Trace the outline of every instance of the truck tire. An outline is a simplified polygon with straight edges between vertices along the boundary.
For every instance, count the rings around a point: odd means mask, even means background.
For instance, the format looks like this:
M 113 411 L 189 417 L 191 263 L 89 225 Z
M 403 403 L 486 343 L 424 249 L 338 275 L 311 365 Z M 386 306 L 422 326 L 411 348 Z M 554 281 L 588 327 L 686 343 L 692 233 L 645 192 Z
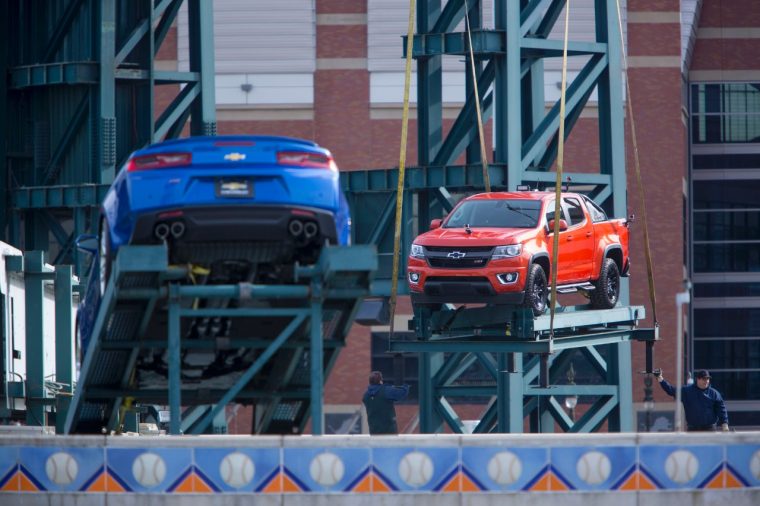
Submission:
M 523 306 L 532 309 L 534 316 L 539 316 L 546 312 L 548 295 L 548 287 L 546 275 L 542 267 L 537 264 L 532 264 L 528 271 L 525 287 L 525 296 Z
M 619 299 L 621 279 L 619 269 L 615 261 L 609 258 L 605 258 L 601 267 L 599 277 L 594 284 L 595 288 L 591 293 L 591 304 L 593 308 L 600 309 L 611 309 L 616 305 Z

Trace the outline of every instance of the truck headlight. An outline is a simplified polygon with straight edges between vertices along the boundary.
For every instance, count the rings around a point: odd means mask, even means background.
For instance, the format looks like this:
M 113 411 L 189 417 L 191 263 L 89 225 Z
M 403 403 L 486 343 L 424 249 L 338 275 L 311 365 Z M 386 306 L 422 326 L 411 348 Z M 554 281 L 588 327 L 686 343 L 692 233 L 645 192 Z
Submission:
M 522 251 L 522 247 L 522 244 L 512 245 L 498 246 L 493 249 L 492 259 L 498 259 L 515 257 L 520 255 Z
M 425 256 L 424 247 L 420 245 L 416 244 L 412 244 L 410 254 L 411 257 L 418 258 L 423 258 L 424 260 Z

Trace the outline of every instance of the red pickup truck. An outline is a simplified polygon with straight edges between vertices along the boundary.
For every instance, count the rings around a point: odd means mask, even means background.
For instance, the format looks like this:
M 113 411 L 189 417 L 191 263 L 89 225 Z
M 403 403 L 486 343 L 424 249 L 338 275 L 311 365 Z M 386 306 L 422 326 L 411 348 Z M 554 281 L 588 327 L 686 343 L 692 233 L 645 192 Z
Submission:
M 418 236 L 413 242 L 408 261 L 407 277 L 413 305 L 433 307 L 445 303 L 483 303 L 521 305 L 532 309 L 535 316 L 544 313 L 547 307 L 553 243 L 555 192 L 521 191 L 483 193 L 462 199 L 445 218 L 432 220 L 430 230 Z M 582 291 L 589 296 L 593 308 L 611 309 L 619 301 L 620 277 L 629 274 L 629 222 L 625 219 L 609 219 L 604 211 L 585 195 L 562 192 L 559 228 L 559 250 L 557 272 L 557 293 Z

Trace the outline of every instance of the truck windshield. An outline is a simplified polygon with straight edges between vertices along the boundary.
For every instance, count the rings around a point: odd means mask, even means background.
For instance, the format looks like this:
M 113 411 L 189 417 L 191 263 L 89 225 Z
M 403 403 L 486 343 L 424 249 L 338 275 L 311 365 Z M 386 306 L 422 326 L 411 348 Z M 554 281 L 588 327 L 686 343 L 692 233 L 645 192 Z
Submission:
M 506 228 L 532 228 L 537 226 L 540 214 L 541 202 L 537 200 L 498 199 L 490 200 L 469 200 L 455 208 L 444 224 L 442 228 L 481 227 Z

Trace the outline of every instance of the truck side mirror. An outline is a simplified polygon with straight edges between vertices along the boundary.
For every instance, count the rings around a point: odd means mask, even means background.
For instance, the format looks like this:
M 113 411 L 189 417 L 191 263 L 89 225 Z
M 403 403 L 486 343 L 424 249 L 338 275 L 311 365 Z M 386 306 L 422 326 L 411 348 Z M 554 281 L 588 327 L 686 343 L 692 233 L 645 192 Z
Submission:
M 98 238 L 96 235 L 86 234 L 82 234 L 76 238 L 75 242 L 76 246 L 79 250 L 93 255 L 97 253 L 99 245 Z
M 559 230 L 562 231 L 567 230 L 568 226 L 566 221 L 560 218 L 559 223 Z M 550 220 L 548 224 L 549 232 L 549 233 L 553 233 L 555 225 L 555 220 Z
M 433 230 L 441 227 L 442 219 L 432 219 L 430 225 L 430 230 Z

